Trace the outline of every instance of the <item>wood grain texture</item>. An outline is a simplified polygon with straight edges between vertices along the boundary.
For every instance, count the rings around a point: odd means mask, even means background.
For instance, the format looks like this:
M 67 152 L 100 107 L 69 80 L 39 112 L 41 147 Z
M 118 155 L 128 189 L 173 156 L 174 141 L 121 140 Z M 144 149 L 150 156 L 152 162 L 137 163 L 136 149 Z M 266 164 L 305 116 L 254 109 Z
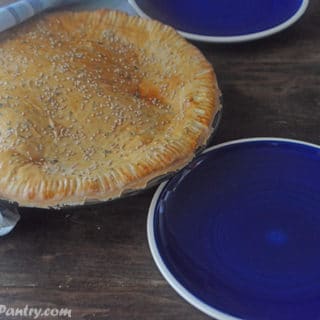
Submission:
M 210 319 L 190 306 L 175 293 L 164 280 L 156 268 L 149 252 L 146 236 L 146 220 L 148 208 L 155 188 L 136 196 L 97 206 L 55 211 L 21 209 L 22 218 L 14 232 L 0 239 L 0 304 L 19 307 L 26 305 L 37 307 L 67 307 L 72 309 L 72 319 L 153 320 L 200 320 Z M 234 45 L 220 45 L 196 44 L 215 67 L 223 94 L 224 113 L 221 125 L 212 143 L 216 144 L 227 140 L 259 136 L 274 136 L 306 140 L 315 143 L 320 143 L 320 0 L 313 0 L 303 18 L 291 28 L 270 38 L 254 42 Z M 0 315 L 0 320 L 8 318 Z

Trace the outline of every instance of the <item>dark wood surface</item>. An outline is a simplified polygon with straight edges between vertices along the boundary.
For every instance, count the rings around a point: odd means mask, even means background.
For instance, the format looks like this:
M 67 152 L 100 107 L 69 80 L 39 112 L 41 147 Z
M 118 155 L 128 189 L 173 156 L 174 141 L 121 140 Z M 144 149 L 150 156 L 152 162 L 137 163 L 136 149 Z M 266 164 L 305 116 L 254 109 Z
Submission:
M 27 304 L 36 307 L 66 307 L 72 309 L 72 319 L 153 320 L 171 319 L 176 320 L 208 319 L 176 294 L 160 275 L 149 252 L 146 235 L 146 220 L 148 208 L 155 188 L 132 197 L 106 204 L 69 210 L 53 211 L 30 209 L 21 209 L 22 218 L 15 230 L 9 235 L 0 239 L 0 303 L 12 307 L 23 307 Z M 320 144 L 320 0 L 313 0 L 304 17 L 290 29 L 270 38 L 250 43 L 227 45 L 196 44 L 203 52 L 215 68 L 223 94 L 224 113 L 220 127 L 212 143 L 216 144 L 227 140 L 259 136 L 273 136 L 300 139 Z M 0 315 L 0 319 L 7 318 Z

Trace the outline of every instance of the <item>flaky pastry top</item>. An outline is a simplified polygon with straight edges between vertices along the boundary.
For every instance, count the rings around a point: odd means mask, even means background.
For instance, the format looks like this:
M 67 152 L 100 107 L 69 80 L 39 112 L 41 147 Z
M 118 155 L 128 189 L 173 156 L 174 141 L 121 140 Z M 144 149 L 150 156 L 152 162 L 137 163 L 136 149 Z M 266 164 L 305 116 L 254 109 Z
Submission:
M 21 206 L 50 207 L 79 204 L 89 201 L 101 201 L 119 197 L 123 192 L 143 188 L 151 179 L 181 167 L 191 160 L 197 148 L 205 144 L 211 132 L 212 121 L 219 108 L 219 91 L 212 67 L 195 47 L 188 43 L 171 28 L 155 21 L 134 17 L 116 11 L 101 10 L 90 12 L 61 12 L 43 15 L 0 35 L 0 198 L 18 202 Z

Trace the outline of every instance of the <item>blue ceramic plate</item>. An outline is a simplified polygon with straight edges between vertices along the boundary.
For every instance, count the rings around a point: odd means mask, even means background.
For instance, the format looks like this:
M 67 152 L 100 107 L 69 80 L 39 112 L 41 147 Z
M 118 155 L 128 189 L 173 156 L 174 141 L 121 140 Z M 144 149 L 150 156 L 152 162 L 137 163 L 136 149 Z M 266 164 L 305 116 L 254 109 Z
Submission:
M 247 41 L 262 38 L 278 32 L 288 27 L 298 20 L 304 13 L 308 5 L 309 0 L 218 0 L 188 0 L 184 1 L 178 0 L 129 0 L 130 3 L 140 16 L 154 18 L 174 27 L 184 36 L 188 39 L 209 42 L 236 42 Z
M 216 319 L 283 320 L 320 319 L 320 146 L 292 140 L 269 138 L 260 138 L 234 141 L 210 148 L 196 159 L 186 168 L 168 182 L 161 185 L 154 196 L 149 212 L 148 221 L 148 238 L 153 257 L 162 274 L 174 289 L 191 304 Z

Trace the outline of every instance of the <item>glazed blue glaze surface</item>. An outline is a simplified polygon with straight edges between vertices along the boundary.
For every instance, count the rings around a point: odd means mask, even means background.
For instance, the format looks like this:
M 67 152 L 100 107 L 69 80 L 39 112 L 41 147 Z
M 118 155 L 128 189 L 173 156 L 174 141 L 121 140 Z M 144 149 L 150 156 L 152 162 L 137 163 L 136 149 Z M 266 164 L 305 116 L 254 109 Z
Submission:
M 296 13 L 302 4 L 302 0 L 223 0 L 187 0 L 183 1 L 179 0 L 136 0 L 137 5 L 149 16 L 172 26 L 181 31 L 202 35 L 215 36 L 234 36 L 243 35 L 260 32 L 274 27 L 286 21 Z
M 157 247 L 166 266 L 174 276 L 189 292 L 210 306 L 233 316 L 244 319 L 269 320 L 320 319 L 320 149 L 293 142 L 273 141 L 250 141 L 221 147 L 201 156 L 168 183 L 160 195 L 155 209 L 154 222 L 154 230 Z

